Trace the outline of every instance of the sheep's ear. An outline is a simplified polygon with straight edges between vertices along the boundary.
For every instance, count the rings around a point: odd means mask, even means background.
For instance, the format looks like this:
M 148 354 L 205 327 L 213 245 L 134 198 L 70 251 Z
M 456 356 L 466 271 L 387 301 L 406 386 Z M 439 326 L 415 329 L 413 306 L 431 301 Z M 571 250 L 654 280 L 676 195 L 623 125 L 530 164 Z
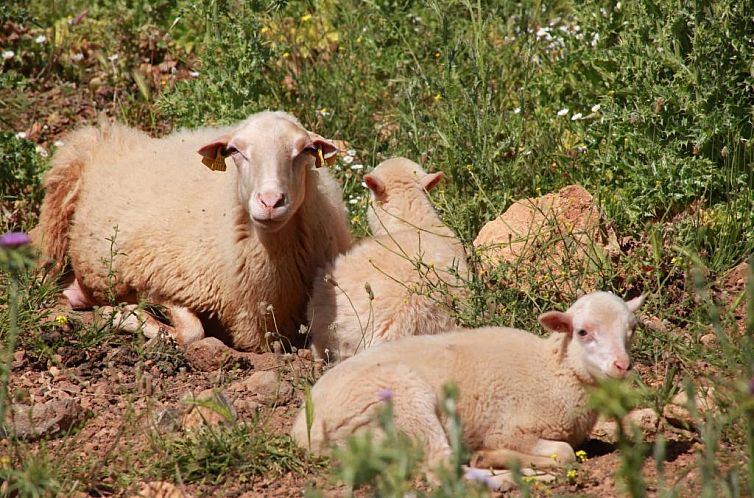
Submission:
M 216 171 L 225 171 L 226 168 L 224 158 L 228 156 L 231 151 L 228 146 L 231 137 L 222 137 L 201 147 L 197 152 L 202 156 L 202 163 L 209 168 Z
M 370 173 L 364 176 L 364 181 L 369 189 L 375 194 L 378 198 L 384 194 L 385 190 L 385 185 L 383 181 L 373 174 Z
M 423 177 L 420 182 L 423 188 L 427 191 L 429 191 L 436 187 L 439 183 L 444 177 L 444 173 L 441 171 L 437 172 L 428 174 Z
M 317 154 L 315 167 L 321 167 L 325 164 L 331 165 L 335 161 L 335 157 L 339 150 L 335 144 L 317 134 L 309 131 L 308 133 L 313 143 L 314 147 L 316 147 L 320 153 Z
M 634 314 L 642 305 L 646 297 L 645 293 L 641 295 L 630 300 L 625 302 L 628 308 Z
M 573 330 L 572 319 L 567 313 L 555 311 L 549 311 L 539 316 L 539 323 L 547 329 L 554 332 L 559 332 L 569 334 L 571 334 Z

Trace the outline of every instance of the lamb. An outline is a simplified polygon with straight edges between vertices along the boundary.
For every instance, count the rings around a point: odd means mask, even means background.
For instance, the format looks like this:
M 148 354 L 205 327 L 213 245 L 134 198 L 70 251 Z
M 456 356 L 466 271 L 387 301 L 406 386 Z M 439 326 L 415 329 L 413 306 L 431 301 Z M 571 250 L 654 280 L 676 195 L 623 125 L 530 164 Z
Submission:
M 120 124 L 87 127 L 72 133 L 58 152 L 44 180 L 46 191 L 38 230 L 42 253 L 60 265 L 68 255 L 76 281 L 64 292 L 75 309 L 117 302 L 137 303 L 140 298 L 166 306 L 174 322 L 176 341 L 184 346 L 204 338 L 206 327 L 219 325 L 228 342 L 237 349 L 255 351 L 267 348 L 266 332 L 274 332 L 293 339 L 304 320 L 307 301 L 316 271 L 350 246 L 350 232 L 340 189 L 327 170 L 315 169 L 338 151 L 331 142 L 303 128 L 297 120 L 286 113 L 265 111 L 254 115 L 234 126 L 177 132 L 159 140 Z M 223 172 L 206 169 L 200 162 L 222 171 L 229 155 L 237 167 Z
M 425 192 L 434 188 L 444 176 L 442 172 L 427 174 L 414 162 L 404 158 L 393 158 L 382 163 L 363 178 L 371 193 L 371 207 L 368 213 L 368 220 L 373 236 L 362 241 L 345 254 L 338 256 L 332 266 L 324 269 L 315 282 L 307 313 L 309 319 L 313 354 L 318 358 L 335 361 L 349 357 L 368 347 L 405 336 L 420 334 L 433 334 L 458 326 L 450 314 L 451 301 L 464 296 L 463 278 L 468 273 L 463 246 L 451 229 L 445 226 L 433 207 Z
M 458 388 L 457 410 L 462 423 L 464 442 L 473 453 L 471 470 L 508 468 L 512 460 L 517 459 L 522 467 L 546 468 L 575 461 L 574 446 L 584 441 L 595 424 L 597 413 L 587 408 L 587 387 L 606 377 L 625 378 L 631 366 L 628 350 L 636 322 L 634 314 L 643 302 L 643 296 L 626 301 L 608 292 L 595 292 L 579 298 L 566 312 L 550 311 L 539 316 L 540 323 L 554 334 L 544 338 L 522 330 L 498 327 L 490 327 L 430 336 L 409 337 L 367 350 L 337 365 L 322 376 L 310 392 L 315 417 L 310 431 L 311 451 L 321 453 L 331 444 L 341 444 L 349 435 L 369 427 L 385 393 L 390 393 L 396 428 L 423 442 L 428 464 L 433 467 L 447 461 L 451 451 L 439 412 L 439 397 L 444 384 L 454 382 Z M 294 423 L 291 435 L 300 446 L 307 447 L 309 441 L 305 413 L 303 408 Z

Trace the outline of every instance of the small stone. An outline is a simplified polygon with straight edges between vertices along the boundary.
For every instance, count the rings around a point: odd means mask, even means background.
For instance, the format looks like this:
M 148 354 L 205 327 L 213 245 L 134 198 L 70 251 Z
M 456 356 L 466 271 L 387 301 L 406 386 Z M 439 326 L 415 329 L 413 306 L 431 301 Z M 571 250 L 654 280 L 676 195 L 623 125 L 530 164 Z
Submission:
M 224 393 L 212 389 L 208 389 L 195 396 L 192 395 L 182 401 L 189 407 L 189 411 L 182 417 L 182 425 L 185 430 L 195 430 L 204 426 L 215 426 L 233 423 L 237 418 L 237 412 Z
M 274 371 L 268 370 L 255 372 L 246 379 L 235 382 L 229 386 L 229 390 L 240 393 L 248 393 L 253 395 L 257 401 L 265 404 L 280 403 L 288 402 L 293 394 L 293 389 L 290 383 L 279 379 L 278 374 Z
M 136 494 L 130 495 L 130 498 L 191 498 L 191 495 L 182 490 L 171 483 L 162 481 L 157 481 L 149 483 L 143 483 Z
M 172 408 L 164 408 L 166 409 L 159 410 L 153 414 L 150 428 L 154 429 L 161 433 L 172 432 L 177 431 L 181 426 L 181 413 L 178 409 Z
M 718 410 L 714 400 L 714 391 L 712 387 L 709 387 L 704 390 L 697 391 L 694 398 L 694 403 L 699 414 L 702 420 L 696 420 L 688 408 L 689 403 L 689 399 L 685 390 L 680 392 L 674 396 L 669 404 L 665 405 L 663 412 L 663 416 L 670 424 L 684 429 L 695 427 L 702 422 L 706 413 Z
M 711 334 L 706 334 L 701 336 L 699 340 L 705 346 L 709 348 L 713 347 L 717 345 L 717 336 L 713 333 L 709 333 Z
M 188 346 L 185 355 L 188 362 L 194 369 L 207 372 L 222 368 L 232 356 L 232 350 L 226 346 L 223 342 L 213 337 L 209 337 L 193 343 Z
M 14 362 L 14 367 L 18 367 L 22 366 L 25 359 L 25 354 L 26 354 L 24 350 L 18 350 L 13 353 Z
M 57 435 L 69 430 L 83 421 L 85 416 L 84 411 L 79 403 L 72 399 L 62 399 L 58 400 L 51 400 L 43 404 L 30 405 L 13 405 L 9 411 L 6 422 L 6 428 L 0 430 L 2 437 L 10 433 L 18 437 L 24 439 L 32 440 L 43 437 Z

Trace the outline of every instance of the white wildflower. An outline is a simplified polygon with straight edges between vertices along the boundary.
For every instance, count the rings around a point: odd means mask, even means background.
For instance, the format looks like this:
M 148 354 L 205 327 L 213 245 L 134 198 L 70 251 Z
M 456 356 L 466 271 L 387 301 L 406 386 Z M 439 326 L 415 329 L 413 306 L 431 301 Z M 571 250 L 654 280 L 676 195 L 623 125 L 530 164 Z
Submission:
M 40 34 L 35 38 L 35 42 L 38 44 L 44 44 L 47 40 L 46 36 L 42 34 Z
M 569 111 L 567 108 L 563 108 L 557 112 L 557 116 L 561 117 L 567 115 Z
M 20 139 L 26 139 L 27 137 L 27 133 L 22 131 L 23 132 L 20 132 L 16 133 L 16 137 Z
M 2 52 L 2 56 L 3 60 L 7 60 L 11 59 L 15 57 L 15 52 L 11 50 L 6 50 Z
M 195 78 L 199 76 L 200 74 L 200 72 L 198 71 L 190 71 L 189 74 L 190 76 Z
M 111 62 L 115 62 L 119 57 L 120 56 L 116 53 L 108 57 L 108 60 Z
M 354 164 L 349 168 L 352 170 L 360 170 L 364 168 L 364 165 L 362 164 Z
M 592 38 L 590 43 L 593 48 L 596 47 L 598 42 L 600 38 L 600 36 L 598 32 L 594 32 L 592 35 Z
M 352 205 L 358 204 L 359 200 L 360 199 L 354 198 L 350 198 L 348 202 Z
M 521 112 L 521 108 L 519 107 L 518 107 L 513 110 L 514 115 L 515 114 L 519 114 Z
M 60 140 L 56 140 L 53 144 L 56 148 L 62 147 L 64 144 L 64 142 Z
M 354 157 L 350 155 L 346 155 L 343 159 L 343 160 L 346 164 L 350 164 L 354 161 Z
M 600 104 L 596 104 L 591 107 L 591 112 L 597 113 L 595 112 L 597 112 L 601 109 L 601 105 Z
M 85 58 L 84 57 L 83 53 L 79 52 L 76 53 L 71 55 L 70 59 L 74 62 L 79 62 L 83 60 Z
M 44 158 L 48 157 L 49 154 L 47 150 L 41 146 L 38 145 L 35 150 L 36 150 L 37 154 Z
M 356 154 L 356 150 L 354 149 L 350 149 L 346 151 L 346 155 L 349 156 L 355 156 Z
M 575 113 L 571 118 L 572 121 L 575 121 L 580 119 L 583 117 L 582 113 Z

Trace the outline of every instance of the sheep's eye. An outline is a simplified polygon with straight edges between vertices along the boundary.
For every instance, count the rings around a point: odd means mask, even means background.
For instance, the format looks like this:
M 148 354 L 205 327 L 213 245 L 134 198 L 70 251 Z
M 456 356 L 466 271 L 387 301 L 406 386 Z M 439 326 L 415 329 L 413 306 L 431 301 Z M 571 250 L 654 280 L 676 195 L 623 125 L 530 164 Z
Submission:
M 589 334 L 588 333 L 587 331 L 583 329 L 579 329 L 577 332 L 577 335 L 581 337 L 585 337 Z

